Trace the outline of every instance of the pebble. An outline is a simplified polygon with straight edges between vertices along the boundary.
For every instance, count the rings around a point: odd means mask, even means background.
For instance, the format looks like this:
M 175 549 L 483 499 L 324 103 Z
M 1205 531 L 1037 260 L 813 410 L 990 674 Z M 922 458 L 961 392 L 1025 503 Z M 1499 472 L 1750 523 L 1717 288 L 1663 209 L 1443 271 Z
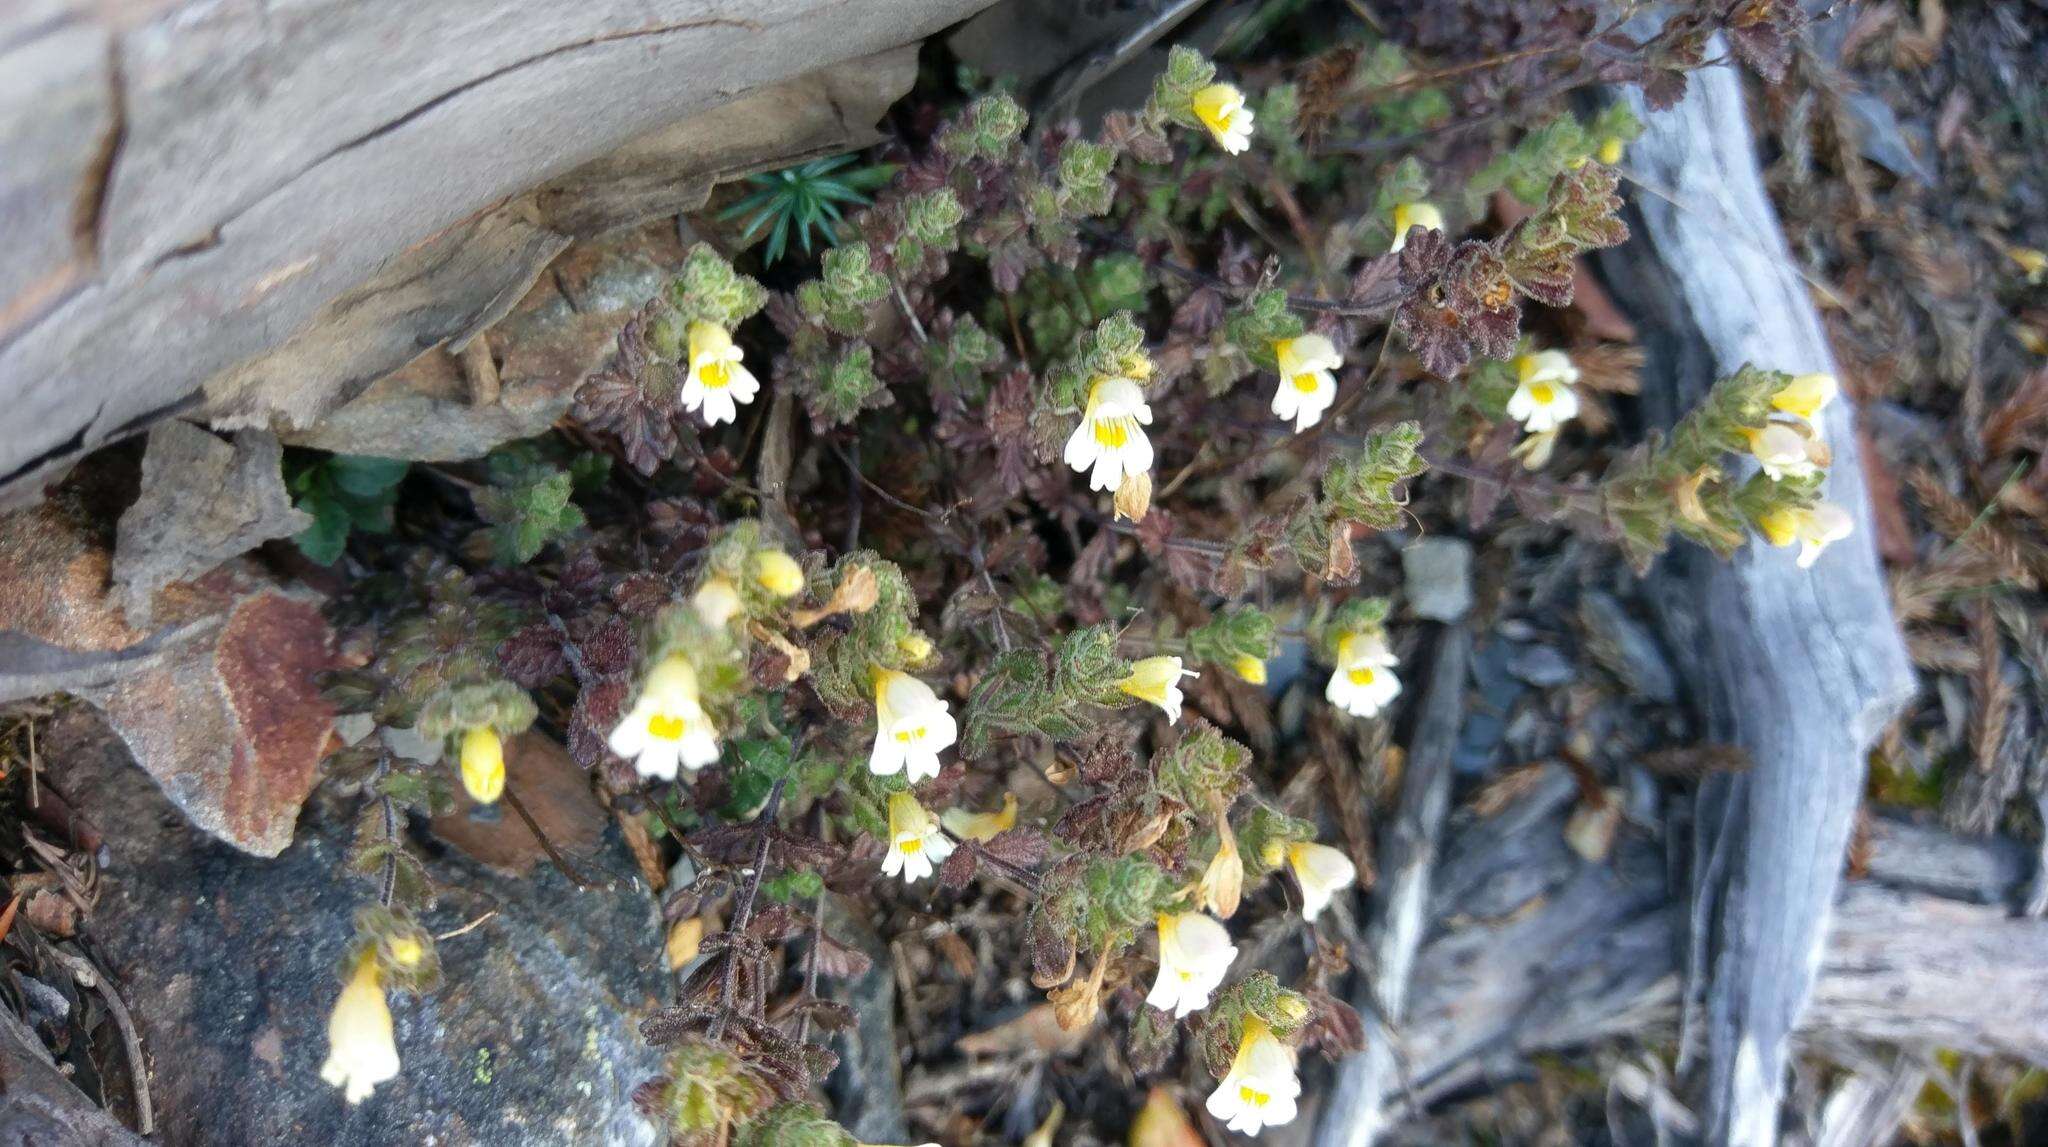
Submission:
M 1416 540 L 1401 551 L 1407 606 L 1414 616 L 1430 621 L 1453 622 L 1464 617 L 1471 609 L 1474 599 L 1472 584 L 1472 545 L 1462 538 L 1429 537 Z

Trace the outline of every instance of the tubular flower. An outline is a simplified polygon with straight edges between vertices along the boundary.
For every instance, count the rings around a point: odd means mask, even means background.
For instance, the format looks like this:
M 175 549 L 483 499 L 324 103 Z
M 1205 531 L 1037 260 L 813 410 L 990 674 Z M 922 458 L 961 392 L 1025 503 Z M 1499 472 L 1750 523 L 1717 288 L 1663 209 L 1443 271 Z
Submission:
M 918 632 L 913 631 L 898 641 L 897 646 L 898 650 L 913 663 L 922 663 L 932 655 L 934 647 L 929 638 Z
M 1427 202 L 1396 203 L 1392 210 L 1391 222 L 1393 237 L 1390 253 L 1402 251 L 1406 245 L 1410 228 L 1419 226 L 1427 230 L 1442 231 L 1444 227 L 1444 217 L 1437 207 Z
M 486 725 L 471 728 L 465 733 L 460 750 L 460 771 L 465 790 L 477 804 L 488 805 L 498 800 L 505 786 L 505 766 L 502 740 L 494 728 Z
M 1772 482 L 1789 478 L 1807 478 L 1818 472 L 1827 459 L 1826 448 L 1799 424 L 1773 422 L 1760 429 L 1745 429 L 1743 433 L 1752 453 Z
M 736 421 L 738 404 L 751 403 L 760 390 L 759 382 L 741 363 L 743 353 L 725 329 L 713 323 L 698 321 L 688 327 L 689 371 L 679 394 L 684 410 L 692 412 L 701 410 L 706 423 L 713 426 Z
M 1356 866 L 1344 853 L 1332 847 L 1312 842 L 1291 842 L 1286 847 L 1285 858 L 1301 887 L 1304 899 L 1303 918 L 1312 922 L 1328 904 L 1335 893 L 1353 884 L 1356 879 Z
M 1526 470 L 1540 470 L 1548 464 L 1555 450 L 1560 434 L 1556 428 L 1526 436 L 1510 450 L 1510 456 L 1520 460 Z
M 681 654 L 670 654 L 649 672 L 637 700 L 610 734 L 608 741 L 613 753 L 636 762 L 637 772 L 646 777 L 673 780 L 680 765 L 694 771 L 719 759 L 715 728 L 702 708 L 697 677 L 689 661 Z
M 1001 811 L 994 813 L 973 813 L 963 809 L 948 809 L 940 815 L 943 825 L 956 836 L 966 840 L 986 841 L 1015 826 L 1019 807 L 1016 794 L 1005 792 Z
M 906 883 L 914 883 L 932 874 L 936 866 L 952 853 L 955 847 L 912 794 L 905 791 L 891 794 L 888 801 L 890 841 L 881 869 L 886 876 L 901 875 Z
M 956 743 L 957 725 L 948 705 L 925 682 L 896 670 L 877 670 L 874 675 L 877 727 L 876 738 L 870 760 L 870 770 L 877 775 L 892 775 L 905 771 L 911 784 L 940 773 L 939 753 Z
M 1177 656 L 1158 656 L 1135 661 L 1131 674 L 1116 684 L 1122 692 L 1160 707 L 1171 724 L 1177 721 L 1185 702 L 1179 682 L 1182 677 L 1198 677 L 1198 672 L 1184 669 L 1182 659 Z
M 1233 659 L 1231 669 L 1242 680 L 1253 685 L 1263 685 L 1267 683 L 1268 675 L 1265 662 L 1259 658 L 1246 654 Z
M 1195 92 L 1192 99 L 1192 112 L 1226 152 L 1232 155 L 1243 153 L 1248 147 L 1253 128 L 1254 113 L 1247 107 L 1243 93 L 1233 85 L 1219 83 L 1210 85 Z
M 1819 414 L 1839 394 L 1839 385 L 1834 376 L 1824 373 L 1798 375 L 1771 397 L 1770 404 L 1773 409 L 1790 415 L 1812 425 Z
M 368 1097 L 376 1085 L 396 1077 L 401 1067 L 395 1043 L 392 1017 L 382 987 L 374 950 L 363 952 L 351 977 L 339 996 L 328 1023 L 329 1055 L 320 1071 L 324 1082 L 343 1088 L 346 1101 L 352 1105 Z
M 1244 872 L 1243 862 L 1236 839 L 1225 820 L 1222 824 L 1223 833 L 1218 851 L 1204 871 L 1196 887 L 1196 901 L 1199 906 L 1225 920 L 1234 914 L 1241 901 Z
M 1263 1021 L 1247 1016 L 1238 1051 L 1224 1079 L 1206 1101 L 1206 1109 L 1230 1129 L 1254 1136 L 1265 1127 L 1285 1124 L 1295 1119 L 1301 1086 L 1296 1074 L 1295 1053 L 1279 1041 Z
M 1400 681 L 1391 668 L 1399 662 L 1388 648 L 1382 635 L 1351 633 L 1339 639 L 1337 663 L 1326 689 L 1326 700 L 1348 713 L 1362 717 L 1374 717 L 1401 691 Z
M 1142 426 L 1151 424 L 1152 413 L 1137 382 L 1127 378 L 1111 377 L 1098 380 L 1091 387 L 1082 421 L 1070 437 L 1064 451 L 1065 462 L 1078 473 L 1092 470 L 1090 488 L 1094 490 L 1118 489 L 1127 473 L 1133 475 L 1149 472 L 1153 461 L 1153 448 Z
M 1508 415 L 1521 423 L 1532 434 L 1553 430 L 1576 416 L 1580 403 L 1573 387 L 1580 373 L 1563 352 L 1551 350 L 1517 356 L 1513 363 L 1518 377 L 1518 386 L 1505 407 Z
M 754 552 L 750 559 L 750 569 L 756 583 L 776 597 L 785 598 L 795 595 L 804 588 L 805 580 L 801 566 L 791 557 L 779 550 L 765 549 Z
M 715 628 L 721 628 L 743 611 L 743 605 L 737 589 L 727 577 L 715 576 L 706 580 L 699 588 L 692 599 L 692 606 L 705 623 Z
M 1297 434 L 1317 424 L 1334 401 L 1336 388 L 1333 371 L 1342 365 L 1342 356 L 1327 337 L 1311 334 L 1289 339 L 1276 340 L 1271 344 L 1277 360 L 1280 383 L 1271 404 L 1273 415 L 1283 420 L 1294 420 Z
M 1157 978 L 1145 1002 L 1152 1007 L 1171 1012 L 1180 1019 L 1207 1005 L 1214 990 L 1223 982 L 1238 952 L 1225 926 L 1198 911 L 1175 914 L 1160 914 L 1157 919 L 1160 952 Z
M 1810 508 L 1776 509 L 1761 515 L 1756 524 L 1772 546 L 1787 546 L 1797 541 L 1801 548 L 1796 560 L 1800 568 L 1810 568 L 1829 544 L 1847 537 L 1853 532 L 1854 523 L 1847 511 L 1835 504 L 1822 502 Z

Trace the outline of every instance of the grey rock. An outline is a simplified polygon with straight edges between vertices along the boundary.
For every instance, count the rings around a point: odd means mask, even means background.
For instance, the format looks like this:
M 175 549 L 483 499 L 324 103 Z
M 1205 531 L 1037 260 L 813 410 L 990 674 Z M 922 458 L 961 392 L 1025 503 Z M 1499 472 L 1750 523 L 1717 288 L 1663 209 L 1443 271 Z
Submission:
M 1460 729 L 1453 765 L 1460 773 L 1479 774 L 1489 771 L 1501 756 L 1509 737 L 1509 720 L 1521 698 L 1528 693 L 1529 687 L 1510 672 L 1508 666 L 1512 647 L 1505 641 L 1491 640 L 1475 650 L 1471 660 L 1471 676 L 1479 699 L 1468 709 Z
M 1415 540 L 1401 551 L 1406 598 L 1409 610 L 1418 618 L 1443 622 L 1459 621 L 1471 609 L 1474 599 L 1471 579 L 1472 547 L 1467 540 L 1455 538 L 1428 537 Z
M 230 443 L 190 423 L 174 420 L 159 424 L 150 433 L 143 459 L 140 495 L 119 519 L 112 569 L 113 580 L 131 624 L 149 625 L 153 593 L 169 583 L 192 579 L 270 539 L 291 536 L 313 524 L 310 515 L 294 508 L 281 474 L 282 448 L 274 434 L 259 430 L 240 431 Z
M 625 879 L 580 893 L 549 867 L 521 879 L 502 877 L 449 855 L 429 858 L 440 899 L 423 922 L 439 934 L 497 914 L 439 945 L 445 982 L 429 997 L 392 999 L 403 1072 L 354 1108 L 318 1076 L 326 1054 L 326 1019 L 340 987 L 334 968 L 351 936 L 351 913 L 372 894 L 345 866 L 352 802 L 312 802 L 293 845 L 272 861 L 254 858 L 214 842 L 187 826 L 152 785 L 139 784 L 124 748 L 88 711 L 66 713 L 52 730 L 51 776 L 104 829 L 111 858 L 87 936 L 129 1003 L 151 1062 L 160 1143 L 184 1144 L 612 1144 L 653 1147 L 659 1136 L 632 1107 L 630 1091 L 659 1072 L 658 1054 L 638 1037 L 637 1022 L 655 1008 L 663 991 L 660 933 L 652 904 Z
M 1564 685 L 1575 678 L 1576 670 L 1570 659 L 1553 645 L 1518 645 L 1508 656 L 1506 669 L 1516 677 L 1538 687 L 1546 688 Z
M 1646 624 L 1636 619 L 1619 600 L 1605 593 L 1589 592 L 1582 598 L 1579 615 L 1589 637 L 1589 651 L 1636 696 L 1657 703 L 1673 703 L 1679 692 L 1676 674 L 1656 635 Z
M 842 1058 L 825 1084 L 835 1118 L 863 1143 L 905 1142 L 908 1136 L 894 1025 L 895 1003 L 890 951 L 857 908 L 849 910 L 841 897 L 827 895 L 824 923 L 828 934 L 866 953 L 874 963 L 861 977 L 822 982 L 821 993 L 852 1008 L 855 1023 L 833 1036 L 832 1049 Z
M 1863 156 L 1898 176 L 1910 178 L 1924 186 L 1934 186 L 1935 175 L 1920 157 L 1920 151 L 1906 137 L 1906 132 L 1889 105 L 1878 95 L 1865 91 L 1855 91 L 1848 95 L 1847 106 L 1861 127 L 1859 147 Z

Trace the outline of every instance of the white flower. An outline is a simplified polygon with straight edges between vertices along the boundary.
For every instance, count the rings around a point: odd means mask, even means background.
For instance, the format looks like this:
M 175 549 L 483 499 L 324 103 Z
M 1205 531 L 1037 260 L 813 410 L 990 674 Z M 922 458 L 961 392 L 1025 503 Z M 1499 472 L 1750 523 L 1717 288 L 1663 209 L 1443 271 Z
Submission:
M 906 883 L 914 883 L 932 874 L 936 866 L 950 855 L 955 847 L 912 794 L 906 791 L 891 794 L 888 801 L 890 841 L 881 869 L 886 876 L 901 875 Z
M 607 742 L 614 753 L 634 761 L 641 776 L 673 781 L 680 765 L 694 771 L 719 759 L 716 730 L 702 708 L 696 674 L 688 660 L 681 654 L 670 654 L 649 672 L 637 700 L 611 733 Z
M 1826 448 L 1804 431 L 1804 424 L 1772 422 L 1760 429 L 1747 429 L 1743 431 L 1753 455 L 1771 480 L 1778 481 L 1788 478 L 1807 478 L 1818 472 L 1827 456 Z
M 877 729 L 869 769 L 877 775 L 892 775 L 907 770 L 907 779 L 913 783 L 940 773 L 939 753 L 956 743 L 957 725 L 948 705 L 924 681 L 895 670 L 878 670 L 874 676 Z
M 1195 92 L 1192 99 L 1192 110 L 1197 119 L 1207 128 L 1217 142 L 1228 154 L 1235 155 L 1247 150 L 1253 129 L 1254 113 L 1245 106 L 1245 96 L 1233 84 L 1211 84 Z
M 1835 504 L 1822 502 L 1809 509 L 1780 509 L 1765 513 L 1758 520 L 1758 527 L 1772 545 L 1783 547 L 1798 541 L 1801 547 L 1796 561 L 1800 568 L 1810 568 L 1829 544 L 1847 537 L 1853 532 L 1854 522 L 1848 512 Z
M 1145 1001 L 1148 1005 L 1172 1013 L 1180 1019 L 1207 1005 L 1214 990 L 1222 983 L 1238 953 L 1225 926 L 1201 912 L 1186 912 L 1173 915 L 1161 914 L 1157 920 L 1159 939 L 1159 968 L 1155 982 Z
M 1794 377 L 1771 398 L 1771 407 L 1808 423 L 1813 424 L 1819 414 L 1839 393 L 1839 384 L 1833 375 L 1822 373 L 1814 373 Z
M 1353 884 L 1356 879 L 1356 866 L 1344 853 L 1332 847 L 1312 842 L 1292 842 L 1286 846 L 1286 859 L 1302 889 L 1304 901 L 1303 918 L 1312 922 L 1328 904 L 1335 893 Z
M 1343 636 L 1338 643 L 1337 664 L 1326 687 L 1326 699 L 1333 705 L 1355 716 L 1370 718 L 1377 715 L 1401 690 L 1400 680 L 1391 669 L 1398 661 L 1387 646 L 1383 635 L 1354 633 Z
M 1065 445 L 1065 462 L 1078 473 L 1092 470 L 1090 485 L 1092 490 L 1114 490 L 1120 486 L 1125 475 L 1148 473 L 1154 458 L 1152 446 L 1142 426 L 1151 424 L 1152 413 L 1137 382 L 1129 378 L 1113 377 L 1097 380 L 1090 390 L 1083 418 Z
M 1505 407 L 1508 415 L 1523 424 L 1528 433 L 1551 431 L 1577 415 L 1579 400 L 1572 385 L 1579 377 L 1579 371 L 1563 352 L 1551 350 L 1517 356 L 1513 363 L 1518 376 L 1518 386 Z
M 692 599 L 692 605 L 702 620 L 714 628 L 722 628 L 734 617 L 742 612 L 743 604 L 736 587 L 728 577 L 715 576 L 708 579 L 701 585 Z
M 1265 1127 L 1285 1124 L 1295 1119 L 1301 1086 L 1296 1073 L 1295 1053 L 1275 1038 L 1266 1024 L 1254 1017 L 1246 1017 L 1240 1047 L 1227 1074 L 1206 1102 L 1206 1109 L 1230 1129 L 1254 1136 Z
M 1389 253 L 1401 252 L 1405 247 L 1410 229 L 1417 226 L 1433 231 L 1441 231 L 1444 226 L 1444 217 L 1438 208 L 1427 202 L 1397 203 L 1392 210 L 1392 223 L 1393 239 Z
M 678 396 L 684 409 L 693 413 L 701 408 L 707 426 L 737 421 L 737 405 L 752 402 L 760 390 L 759 381 L 740 363 L 744 355 L 724 328 L 711 322 L 692 322 L 688 329 L 689 371 Z
M 1177 656 L 1157 656 L 1134 662 L 1131 674 L 1116 684 L 1124 693 L 1160 707 L 1172 724 L 1177 721 L 1184 704 L 1183 693 L 1179 683 L 1182 677 L 1198 677 L 1198 672 L 1183 669 L 1183 660 Z
M 345 1100 L 352 1105 L 368 1097 L 377 1084 L 396 1078 L 400 1068 L 391 1016 L 380 981 L 375 952 L 366 950 L 360 958 L 355 971 L 338 998 L 328 1023 L 329 1055 L 320 1071 L 324 1082 L 343 1088 Z
M 1271 405 L 1273 415 L 1284 420 L 1294 419 L 1297 434 L 1318 424 L 1335 399 L 1336 383 L 1333 371 L 1342 365 L 1342 356 L 1327 337 L 1311 334 L 1273 342 L 1280 381 Z
M 471 728 L 465 733 L 460 752 L 460 773 L 467 793 L 477 804 L 488 805 L 498 800 L 503 791 L 505 782 L 505 766 L 502 740 L 493 727 L 486 725 Z

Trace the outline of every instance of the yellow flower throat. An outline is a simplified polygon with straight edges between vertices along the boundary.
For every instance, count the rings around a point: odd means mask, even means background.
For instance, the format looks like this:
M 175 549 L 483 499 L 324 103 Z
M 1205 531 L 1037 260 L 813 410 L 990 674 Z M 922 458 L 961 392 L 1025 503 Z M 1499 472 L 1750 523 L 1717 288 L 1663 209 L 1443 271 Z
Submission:
M 1127 416 L 1119 416 L 1113 418 L 1097 420 L 1093 426 L 1093 436 L 1098 444 L 1109 449 L 1122 449 L 1130 439 L 1133 427 L 1132 420 Z

